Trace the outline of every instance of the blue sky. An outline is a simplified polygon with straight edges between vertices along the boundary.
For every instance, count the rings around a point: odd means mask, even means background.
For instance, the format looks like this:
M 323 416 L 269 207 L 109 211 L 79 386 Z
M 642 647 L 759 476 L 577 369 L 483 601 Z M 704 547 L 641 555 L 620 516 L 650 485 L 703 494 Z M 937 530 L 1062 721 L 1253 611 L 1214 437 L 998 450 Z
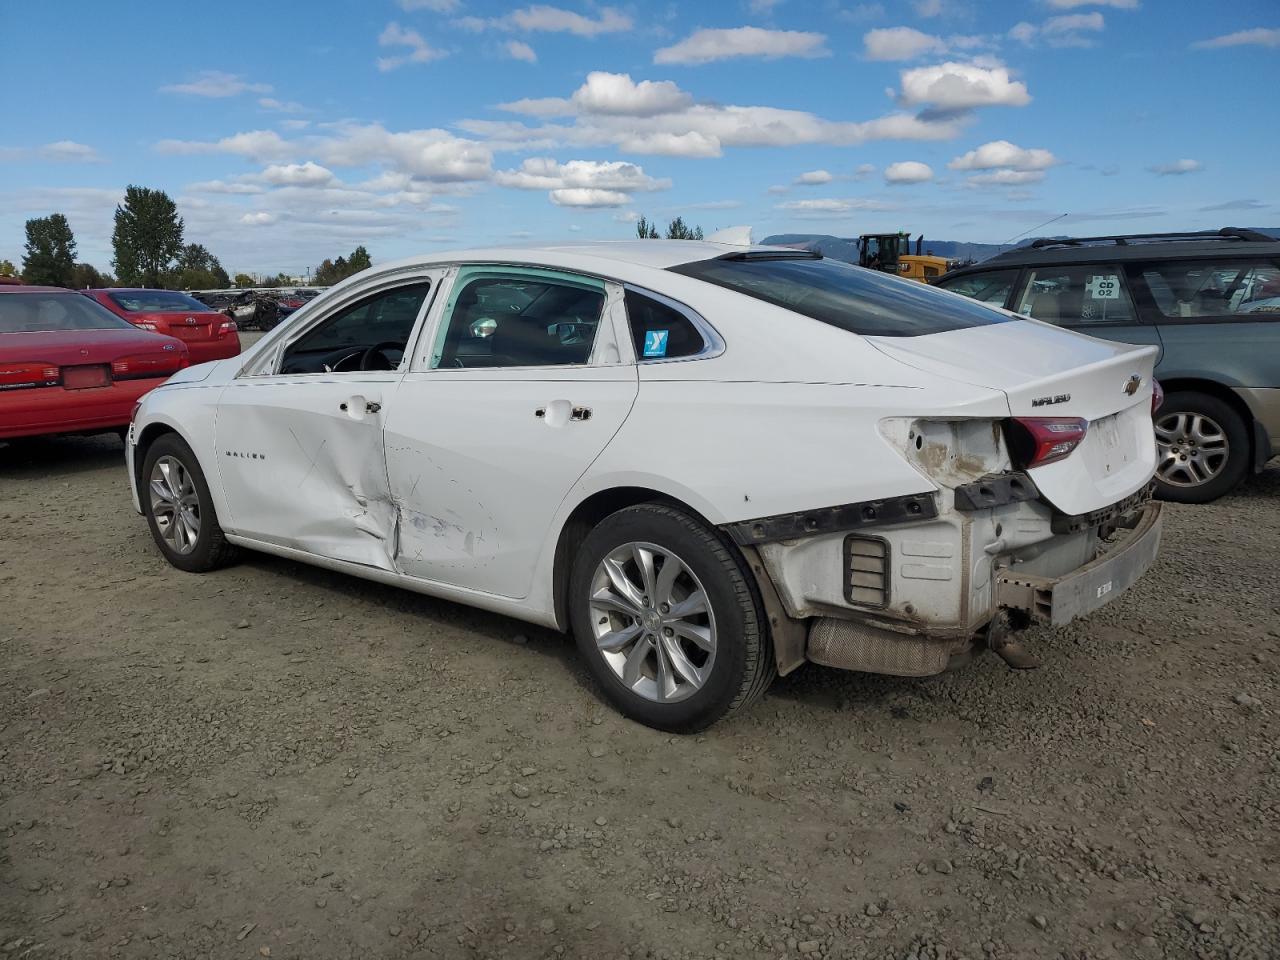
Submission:
M 758 236 L 779 232 L 856 233 L 904 228 L 941 239 L 1002 242 L 1062 212 L 1070 215 L 1053 231 L 1084 233 L 1280 224 L 1275 91 L 1280 80 L 1280 10 L 1274 0 L 1008 0 L 901 0 L 720 0 L 697 4 L 407 0 L 190 4 L 53 0 L 7 7 L 0 39 L 0 88 L 7 92 L 0 143 L 0 258 L 21 259 L 24 219 L 61 210 L 75 230 L 83 260 L 108 269 L 112 210 L 127 183 L 162 188 L 178 201 L 189 241 L 205 243 L 231 271 L 298 271 L 364 243 L 376 261 L 454 246 L 630 236 L 638 213 L 664 223 L 678 213 L 708 229 L 750 223 Z

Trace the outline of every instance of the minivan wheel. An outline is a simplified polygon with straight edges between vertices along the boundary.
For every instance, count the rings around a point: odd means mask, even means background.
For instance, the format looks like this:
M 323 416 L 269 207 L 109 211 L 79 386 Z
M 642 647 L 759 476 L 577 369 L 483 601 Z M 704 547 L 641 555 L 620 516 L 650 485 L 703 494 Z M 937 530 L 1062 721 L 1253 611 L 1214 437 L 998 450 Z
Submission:
M 228 564 L 237 557 L 237 548 L 228 542 L 218 522 L 207 483 L 193 451 L 177 434 L 169 433 L 159 438 L 147 449 L 140 478 L 140 499 L 154 540 L 167 560 L 175 567 L 190 572 L 206 572 Z
M 762 694 L 775 675 L 774 655 L 753 583 L 735 551 L 704 524 L 678 508 L 649 503 L 623 509 L 602 520 L 585 539 L 575 558 L 569 585 L 570 616 L 577 645 L 586 664 L 607 698 L 624 714 L 651 727 L 682 734 L 703 729 L 730 712 L 747 706 Z
M 1154 418 L 1158 457 L 1156 473 L 1157 495 L 1166 500 L 1187 503 L 1207 503 L 1225 495 L 1241 481 L 1247 472 L 1250 458 L 1249 434 L 1244 420 L 1229 404 L 1214 396 L 1193 391 L 1169 392 Z

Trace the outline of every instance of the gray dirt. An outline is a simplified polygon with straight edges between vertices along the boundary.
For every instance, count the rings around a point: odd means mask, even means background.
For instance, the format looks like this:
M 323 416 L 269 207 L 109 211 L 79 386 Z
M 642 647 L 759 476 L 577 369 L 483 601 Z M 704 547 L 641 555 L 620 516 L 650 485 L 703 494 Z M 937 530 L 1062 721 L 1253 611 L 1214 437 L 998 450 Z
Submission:
M 594 692 L 566 637 L 491 615 L 261 555 L 213 575 L 184 575 L 165 564 L 128 502 L 119 442 L 113 437 L 0 446 L 0 957 L 846 957 L 906 960 L 1005 958 L 1274 958 L 1280 955 L 1280 463 L 1214 506 L 1170 508 L 1162 560 L 1134 590 L 1086 622 L 1030 637 L 1043 669 L 1013 674 L 989 656 L 942 678 L 904 681 L 807 667 L 779 682 L 756 708 L 695 738 L 670 737 L 620 719 Z

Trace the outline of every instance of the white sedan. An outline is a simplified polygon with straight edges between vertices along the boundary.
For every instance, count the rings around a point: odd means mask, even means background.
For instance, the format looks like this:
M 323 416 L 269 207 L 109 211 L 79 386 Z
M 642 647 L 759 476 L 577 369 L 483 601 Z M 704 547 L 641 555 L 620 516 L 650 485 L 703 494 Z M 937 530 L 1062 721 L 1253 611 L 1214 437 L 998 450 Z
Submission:
M 1153 563 L 1160 535 L 1159 509 L 1146 499 L 1156 455 L 1152 431 L 1154 349 L 1099 341 L 931 288 L 798 250 L 655 240 L 444 253 L 375 267 L 323 293 L 239 357 L 186 369 L 141 401 L 129 433 L 126 458 L 135 501 L 168 561 L 186 571 L 212 571 L 249 547 L 571 631 L 602 692 L 627 715 L 665 730 L 694 731 L 759 698 L 773 677 L 808 662 L 913 677 L 940 672 L 985 646 L 1021 667 L 1031 660 L 1012 638 L 1030 621 L 1061 624 L 1115 598 Z

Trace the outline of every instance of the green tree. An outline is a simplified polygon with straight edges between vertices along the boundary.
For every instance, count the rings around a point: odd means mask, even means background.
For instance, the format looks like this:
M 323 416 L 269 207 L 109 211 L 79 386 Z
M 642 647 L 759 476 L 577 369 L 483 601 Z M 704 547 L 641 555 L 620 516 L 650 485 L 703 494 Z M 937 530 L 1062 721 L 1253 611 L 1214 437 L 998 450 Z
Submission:
M 96 289 L 111 286 L 114 280 L 108 275 L 102 274 L 92 265 L 85 263 L 76 263 L 73 269 L 73 281 L 71 285 L 76 289 Z
M 313 274 L 312 283 L 321 286 L 333 285 L 355 274 L 372 266 L 371 258 L 365 247 L 357 246 L 348 257 L 339 256 L 336 260 L 325 259 L 316 269 Z
M 74 281 L 76 243 L 66 217 L 58 212 L 47 217 L 30 219 L 26 223 L 26 240 L 22 275 L 28 284 L 59 286 L 70 286 Z
M 178 257 L 177 268 L 171 284 L 177 288 L 190 290 L 209 289 L 221 289 L 230 286 L 230 278 L 218 259 L 202 245 L 192 243 L 183 247 Z
M 164 287 L 183 251 L 183 222 L 172 199 L 164 191 L 130 185 L 127 189 L 124 203 L 116 207 L 113 237 L 114 265 L 120 282 L 126 285 L 140 285 L 150 287 Z
M 659 234 L 655 225 L 642 215 L 636 225 L 636 229 L 637 237 L 641 239 L 655 239 L 659 238 Z
M 10 261 L 6 259 L 0 261 L 0 276 L 11 277 L 17 277 L 17 267 Z
M 703 231 L 700 226 L 692 227 L 687 226 L 682 217 L 678 216 L 668 225 L 666 239 L 695 240 L 703 239 Z
M 256 286 L 253 277 L 244 273 L 237 273 L 234 278 L 234 286 L 241 289 Z
M 282 272 L 278 272 L 275 276 L 263 274 L 260 285 L 264 287 L 285 287 L 293 285 L 292 277 Z
M 363 245 L 356 247 L 347 260 L 348 275 L 353 275 L 372 266 L 372 262 L 369 253 Z

